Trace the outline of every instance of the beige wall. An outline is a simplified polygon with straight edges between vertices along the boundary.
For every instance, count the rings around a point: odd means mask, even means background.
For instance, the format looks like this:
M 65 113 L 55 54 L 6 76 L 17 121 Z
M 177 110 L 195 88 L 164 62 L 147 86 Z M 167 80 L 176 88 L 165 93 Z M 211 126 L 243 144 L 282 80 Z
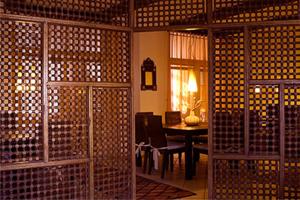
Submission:
M 164 113 L 167 109 L 167 93 L 169 85 L 168 82 L 168 75 L 169 41 L 169 32 L 147 32 L 145 33 L 134 33 L 134 79 L 134 112 L 142 112 L 151 111 L 158 115 L 163 115 L 164 118 Z M 141 66 L 143 62 L 148 56 L 153 60 L 156 65 L 157 73 L 157 91 L 146 90 L 142 91 L 140 90 L 141 82 Z

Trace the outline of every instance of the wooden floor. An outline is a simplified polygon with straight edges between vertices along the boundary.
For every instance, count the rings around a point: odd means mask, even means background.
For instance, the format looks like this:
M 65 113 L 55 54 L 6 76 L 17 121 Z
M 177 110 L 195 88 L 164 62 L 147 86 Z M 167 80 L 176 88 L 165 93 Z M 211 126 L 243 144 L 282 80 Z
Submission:
M 154 170 L 152 171 L 151 175 L 145 174 L 142 173 L 142 169 L 141 168 L 137 168 L 137 174 L 157 181 L 178 187 L 184 189 L 191 191 L 197 194 L 193 196 L 185 198 L 183 199 L 208 199 L 207 180 L 207 170 L 208 170 L 207 166 L 208 160 L 207 155 L 201 155 L 201 157 L 200 161 L 197 165 L 197 169 L 196 176 L 193 177 L 193 180 L 185 180 L 184 167 L 184 162 L 179 166 L 177 157 L 174 160 L 174 170 L 173 172 L 167 171 L 165 178 L 163 179 L 160 178 L 160 168 L 158 171 Z M 183 157 L 182 161 L 183 159 L 184 161 L 184 155 Z

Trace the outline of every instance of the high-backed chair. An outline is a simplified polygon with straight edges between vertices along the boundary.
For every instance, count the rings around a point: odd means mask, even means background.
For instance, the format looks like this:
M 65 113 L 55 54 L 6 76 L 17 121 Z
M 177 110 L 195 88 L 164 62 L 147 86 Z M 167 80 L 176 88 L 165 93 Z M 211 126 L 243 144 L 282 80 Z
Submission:
M 165 114 L 165 123 L 169 125 L 173 125 L 180 124 L 182 122 L 181 117 L 181 112 L 179 111 L 166 111 Z
M 166 111 L 165 114 L 165 121 L 166 125 L 174 125 L 181 124 L 182 122 L 182 120 L 181 111 Z M 177 135 L 173 136 L 167 136 L 167 141 L 168 139 L 169 143 L 173 142 L 177 142 L 184 143 L 185 141 L 185 136 Z M 173 155 L 170 155 L 171 171 L 173 171 Z M 178 155 L 179 163 L 181 166 L 181 158 L 182 154 L 180 153 Z
M 144 174 L 146 171 L 147 161 L 148 155 L 149 157 L 150 147 L 148 146 L 149 142 L 149 138 L 146 132 L 147 118 L 147 116 L 153 115 L 153 112 L 137 112 L 135 115 L 135 142 L 137 146 L 139 149 L 136 156 L 136 164 L 137 166 L 141 166 L 142 164 L 142 158 L 140 150 L 144 150 L 145 152 L 145 156 L 143 168 Z
M 185 150 L 185 144 L 181 143 L 177 143 L 177 144 L 172 143 L 172 144 L 168 143 L 167 139 L 163 130 L 162 121 L 162 117 L 153 115 L 154 116 L 147 116 L 148 122 L 147 120 L 148 124 L 146 127 L 146 131 L 149 137 L 150 143 L 151 145 L 154 149 L 154 151 L 157 150 L 163 154 L 163 162 L 162 167 L 161 178 L 164 178 L 165 171 L 167 166 L 169 155 L 176 153 L 184 152 Z M 150 156 L 149 172 L 150 174 L 152 169 L 153 163 L 153 158 L 154 157 Z
M 148 140 L 148 136 L 146 134 L 145 130 L 145 126 L 147 122 L 147 116 L 153 115 L 153 112 L 137 112 L 135 115 L 135 140 L 136 144 L 141 144 L 139 143 L 144 142 L 145 144 L 149 143 Z

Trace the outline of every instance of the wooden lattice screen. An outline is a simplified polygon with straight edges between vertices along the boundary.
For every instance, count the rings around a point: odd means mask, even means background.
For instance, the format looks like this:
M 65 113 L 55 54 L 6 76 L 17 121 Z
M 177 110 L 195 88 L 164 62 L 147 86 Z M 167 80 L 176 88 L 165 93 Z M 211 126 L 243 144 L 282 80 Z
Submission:
M 212 198 L 218 199 L 300 199 L 300 193 L 300 135 L 298 131 L 299 123 L 298 119 L 300 100 L 299 74 L 300 70 L 300 25 L 266 25 L 262 26 L 253 26 L 230 29 L 212 30 L 212 40 L 213 66 L 212 73 L 213 79 L 212 128 L 212 164 L 213 168 L 212 179 Z
M 133 195 L 132 165 L 131 104 L 131 31 L 129 27 L 123 27 L 129 25 L 129 1 L 51 1 L 30 1 L 9 0 L 0 2 L 0 159 L 0 199 L 131 199 Z M 94 22 L 106 23 L 111 25 L 101 25 Z
M 100 23 L 122 26 L 129 26 L 129 0 L 1 0 L 0 5 L 0 9 L 4 9 L 3 12 L 7 14 L 12 14 L 43 17 L 58 19 L 84 21 Z M 1 4 L 3 4 L 2 8 L 1 8 Z
M 294 0 L 202 0 L 169 1 L 157 0 L 135 0 L 135 31 L 143 31 L 184 29 L 207 28 L 209 33 L 210 59 L 210 92 L 210 126 L 209 183 L 209 197 L 215 199 L 300 199 L 300 194 L 300 152 L 298 126 L 298 120 L 300 101 L 300 24 L 300 0 Z
M 300 5 L 299 0 L 268 0 L 264 1 L 260 0 L 210 0 L 212 1 L 204 0 L 183 0 L 179 1 L 173 0 L 135 0 L 135 29 L 144 31 L 153 30 L 163 30 L 169 27 L 189 27 L 198 28 L 194 25 L 199 25 L 198 29 L 204 27 L 208 24 L 221 24 L 236 23 L 255 22 L 270 21 L 287 20 L 300 19 L 299 13 Z
M 175 25 L 183 25 L 181 24 L 190 25 L 203 24 L 207 21 L 206 18 L 206 5 L 205 0 L 183 0 L 179 1 L 171 0 L 135 0 L 135 27 L 140 28 L 163 27 Z
M 0 167 L 0 199 L 38 199 L 42 198 L 55 199 L 129 199 L 133 196 L 131 152 L 131 85 L 130 80 L 131 34 L 129 8 L 130 0 L 0 0 Z M 300 113 L 300 37 L 299 12 L 300 0 L 215 0 L 209 1 L 197 0 L 174 1 L 170 0 L 135 0 L 135 28 L 143 30 L 166 29 L 178 26 L 209 28 L 211 81 L 209 179 L 210 197 L 216 199 L 300 199 Z
M 299 19 L 299 10 L 300 6 L 298 0 L 268 0 L 264 1 L 258 0 L 213 0 L 212 7 L 213 8 L 212 15 L 213 19 L 213 23 L 235 23 L 254 22 L 269 21 L 284 20 Z

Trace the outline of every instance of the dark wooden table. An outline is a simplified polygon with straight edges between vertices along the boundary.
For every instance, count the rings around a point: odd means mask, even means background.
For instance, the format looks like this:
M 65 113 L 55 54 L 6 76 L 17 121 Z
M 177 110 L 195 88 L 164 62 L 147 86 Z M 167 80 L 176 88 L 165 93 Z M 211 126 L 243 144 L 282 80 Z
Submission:
M 186 150 L 185 155 L 185 176 L 186 180 L 191 180 L 193 175 L 192 174 L 192 151 L 193 143 L 192 145 L 193 140 L 192 137 L 198 135 L 207 135 L 208 133 L 208 123 L 202 123 L 197 126 L 187 126 L 186 124 L 170 125 L 172 126 L 164 125 L 163 128 L 164 130 L 167 135 L 184 135 L 185 137 Z

